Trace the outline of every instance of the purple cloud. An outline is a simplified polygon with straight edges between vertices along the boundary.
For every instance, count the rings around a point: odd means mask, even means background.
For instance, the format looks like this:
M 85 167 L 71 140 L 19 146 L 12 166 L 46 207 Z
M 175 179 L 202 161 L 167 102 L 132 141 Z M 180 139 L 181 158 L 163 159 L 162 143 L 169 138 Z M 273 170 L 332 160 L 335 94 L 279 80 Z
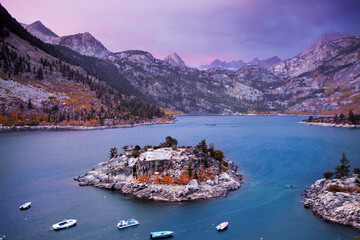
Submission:
M 354 0 L 319 0 L 315 1 L 305 0 L 298 1 L 278 0 L 227 0 L 223 1 L 209 0 L 184 0 L 180 1 L 168 0 L 153 0 L 149 1 L 139 0 L 123 1 L 113 0 L 102 1 L 88 0 L 65 0 L 61 1 L 43 0 L 1 0 L 2 5 L 20 22 L 29 23 L 39 20 L 59 35 L 66 35 L 89 31 L 111 51 L 121 51 L 131 49 L 139 49 L 148 51 L 158 58 L 163 58 L 175 50 L 189 66 L 197 66 L 208 63 L 215 58 L 226 60 L 242 59 L 248 61 L 255 57 L 265 58 L 277 55 L 282 58 L 292 57 L 311 45 L 320 34 L 331 32 L 342 32 L 360 36 L 360 1 Z

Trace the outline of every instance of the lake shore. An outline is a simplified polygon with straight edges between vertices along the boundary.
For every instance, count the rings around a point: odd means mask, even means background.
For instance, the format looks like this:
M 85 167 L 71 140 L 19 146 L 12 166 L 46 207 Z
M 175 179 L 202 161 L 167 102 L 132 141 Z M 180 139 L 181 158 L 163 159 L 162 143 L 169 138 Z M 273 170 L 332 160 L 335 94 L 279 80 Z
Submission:
M 345 128 L 360 128 L 360 125 L 341 124 L 329 123 L 313 122 L 306 122 L 303 121 L 299 122 L 300 124 L 316 126 L 330 127 Z
M 164 121 L 161 120 L 149 121 L 141 123 L 130 124 L 120 125 L 116 125 L 96 126 L 92 127 L 80 126 L 72 126 L 68 125 L 64 126 L 58 125 L 33 126 L 0 126 L 0 131 L 36 131 L 40 130 L 57 131 L 79 131 L 96 130 L 100 130 L 116 128 L 127 128 L 132 127 L 149 125 L 162 124 L 174 124 L 176 121 L 176 119 L 172 120 Z

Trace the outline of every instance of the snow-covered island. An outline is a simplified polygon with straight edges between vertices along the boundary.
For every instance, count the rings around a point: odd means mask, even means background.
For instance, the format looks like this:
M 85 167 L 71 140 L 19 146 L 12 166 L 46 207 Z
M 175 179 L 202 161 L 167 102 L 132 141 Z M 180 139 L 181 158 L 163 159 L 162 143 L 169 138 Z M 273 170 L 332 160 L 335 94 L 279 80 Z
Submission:
M 82 175 L 73 178 L 79 182 L 80 187 L 89 185 L 119 191 L 125 194 L 129 194 L 139 198 L 172 202 L 211 198 L 223 196 L 226 196 L 229 192 L 240 188 L 242 180 L 242 175 L 237 172 L 238 168 L 236 164 L 225 158 L 222 152 L 214 149 L 213 145 L 207 146 L 205 140 L 201 141 L 196 147 L 176 147 L 177 143 L 176 139 L 167 136 L 166 142 L 156 146 L 146 146 L 142 149 L 138 146 L 131 148 L 124 147 L 124 152 L 118 155 L 115 147 L 111 151 L 111 157 L 108 161 L 98 164 L 91 170 Z

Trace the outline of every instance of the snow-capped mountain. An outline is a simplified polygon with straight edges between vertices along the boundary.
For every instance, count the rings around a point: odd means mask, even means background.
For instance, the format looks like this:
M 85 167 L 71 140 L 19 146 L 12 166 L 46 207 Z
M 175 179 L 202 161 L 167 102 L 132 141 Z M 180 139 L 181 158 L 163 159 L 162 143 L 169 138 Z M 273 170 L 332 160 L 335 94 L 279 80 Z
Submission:
M 203 65 L 199 68 L 203 69 L 207 69 L 218 68 L 226 69 L 234 71 L 238 70 L 244 66 L 249 65 L 254 65 L 259 66 L 264 68 L 268 68 L 277 63 L 281 62 L 281 59 L 276 56 L 263 60 L 259 60 L 256 56 L 252 61 L 248 62 L 244 62 L 243 60 L 238 60 L 236 61 L 234 60 L 230 62 L 222 61 L 218 59 L 216 59 L 208 65 Z
M 22 23 L 21 25 L 30 32 L 30 33 L 44 42 L 54 44 L 58 44 L 60 37 L 44 25 L 39 21 L 37 21 L 33 23 L 28 25 Z
M 181 67 L 185 67 L 186 66 L 185 63 L 177 53 L 173 52 L 173 53 L 165 58 L 164 61 L 169 63 L 169 64 Z

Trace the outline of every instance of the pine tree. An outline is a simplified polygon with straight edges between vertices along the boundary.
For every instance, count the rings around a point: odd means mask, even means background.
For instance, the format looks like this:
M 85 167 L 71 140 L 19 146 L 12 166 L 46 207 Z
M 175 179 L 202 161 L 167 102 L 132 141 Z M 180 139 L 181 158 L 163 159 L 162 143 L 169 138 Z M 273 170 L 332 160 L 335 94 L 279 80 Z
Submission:
M 118 148 L 114 147 L 110 149 L 110 159 L 111 159 L 117 156 L 117 149 Z
M 335 169 L 335 174 L 336 178 L 339 178 L 348 176 L 350 171 L 350 166 L 349 162 L 346 157 L 345 153 L 342 153 L 342 158 L 340 160 L 340 165 L 336 166 Z

